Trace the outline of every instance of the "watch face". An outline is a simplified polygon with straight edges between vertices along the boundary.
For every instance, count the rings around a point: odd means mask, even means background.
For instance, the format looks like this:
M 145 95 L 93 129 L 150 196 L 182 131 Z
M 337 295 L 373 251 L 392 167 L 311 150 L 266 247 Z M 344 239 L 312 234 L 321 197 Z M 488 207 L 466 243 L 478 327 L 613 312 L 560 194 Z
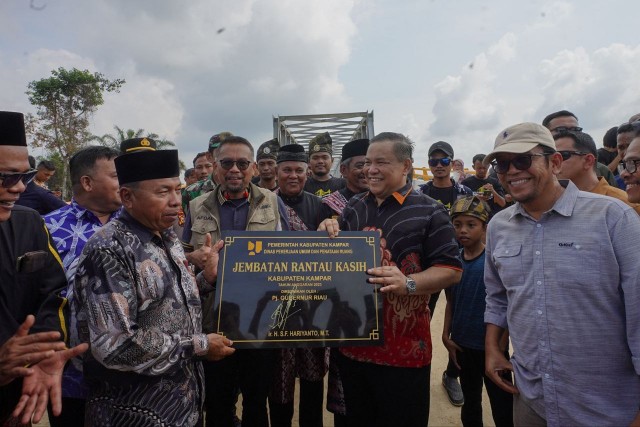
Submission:
M 406 284 L 407 290 L 410 295 L 416 291 L 416 282 L 412 279 L 407 279 Z

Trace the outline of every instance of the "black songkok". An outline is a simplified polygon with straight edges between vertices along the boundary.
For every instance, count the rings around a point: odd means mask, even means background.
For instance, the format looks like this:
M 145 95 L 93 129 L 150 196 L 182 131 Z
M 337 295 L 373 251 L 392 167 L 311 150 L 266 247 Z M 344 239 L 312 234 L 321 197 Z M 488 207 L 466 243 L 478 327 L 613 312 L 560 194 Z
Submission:
M 342 149 L 342 154 L 341 161 L 344 161 L 356 156 L 362 156 L 366 155 L 369 144 L 369 139 L 356 139 L 358 140 L 353 140 L 345 144 Z
M 136 151 L 118 156 L 115 160 L 115 164 L 119 183 L 121 186 L 129 183 L 155 179 L 179 177 L 180 173 L 179 167 L 178 150 L 144 150 L 142 151 Z
M 22 113 L 16 112 L 0 111 L 0 145 L 7 146 L 27 146 L 24 122 L 24 117 Z
M 289 144 L 281 147 L 279 151 L 277 159 L 277 164 L 285 161 L 291 161 L 302 162 L 307 163 L 308 162 L 304 147 L 298 144 Z

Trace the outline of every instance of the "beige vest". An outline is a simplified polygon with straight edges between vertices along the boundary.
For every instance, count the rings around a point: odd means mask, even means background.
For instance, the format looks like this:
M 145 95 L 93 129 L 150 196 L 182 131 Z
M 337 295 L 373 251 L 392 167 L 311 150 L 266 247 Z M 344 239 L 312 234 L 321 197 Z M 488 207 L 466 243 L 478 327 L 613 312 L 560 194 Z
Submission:
M 189 207 L 191 218 L 192 231 L 190 243 L 194 249 L 198 249 L 204 244 L 207 232 L 211 235 L 213 244 L 220 240 L 221 236 L 219 213 L 219 198 L 221 189 L 219 185 L 210 192 L 196 198 L 190 202 Z M 250 196 L 248 217 L 245 230 L 252 231 L 278 231 L 282 229 L 278 207 L 277 195 L 269 191 L 250 183 Z M 214 332 L 214 292 L 202 297 L 203 321 L 203 332 L 208 333 Z

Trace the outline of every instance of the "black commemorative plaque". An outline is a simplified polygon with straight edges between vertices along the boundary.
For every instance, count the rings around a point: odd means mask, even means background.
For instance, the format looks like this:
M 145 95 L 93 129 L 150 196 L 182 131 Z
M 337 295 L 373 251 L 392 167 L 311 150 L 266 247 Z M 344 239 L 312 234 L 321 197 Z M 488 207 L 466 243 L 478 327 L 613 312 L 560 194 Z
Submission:
M 382 329 L 382 298 L 377 288 L 367 282 L 366 270 L 380 265 L 379 235 L 375 232 L 341 232 L 338 238 L 329 239 L 324 232 L 279 231 L 269 232 L 236 231 L 224 233 L 225 244 L 220 255 L 215 301 L 216 332 L 233 340 L 235 348 L 267 348 L 381 345 L 383 341 Z

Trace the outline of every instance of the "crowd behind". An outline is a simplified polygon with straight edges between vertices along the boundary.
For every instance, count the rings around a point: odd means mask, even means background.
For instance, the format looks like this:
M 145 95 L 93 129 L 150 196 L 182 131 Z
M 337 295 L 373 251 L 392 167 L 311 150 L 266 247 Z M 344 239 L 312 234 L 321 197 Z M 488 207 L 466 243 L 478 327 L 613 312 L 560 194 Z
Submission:
M 413 166 L 422 156 L 405 135 L 389 132 L 349 142 L 342 147 L 338 177 L 331 174 L 335 151 L 328 131 L 312 138 L 306 150 L 298 143 L 281 146 L 277 138 L 261 144 L 256 151 L 249 140 L 226 131 L 213 136 L 180 181 L 177 150 L 158 150 L 152 138 L 126 139 L 118 151 L 102 146 L 83 147 L 68 161 L 73 195 L 68 204 L 46 186 L 56 167 L 28 156 L 23 117 L 18 113 L 0 111 L 0 427 L 38 422 L 46 410 L 51 426 L 240 426 L 291 426 L 296 404 L 301 426 L 323 426 L 324 401 L 335 426 L 426 426 L 429 416 L 432 334 L 440 334 L 450 360 L 441 382 L 452 405 L 460 406 L 464 426 L 482 426 L 482 391 L 485 386 L 496 426 L 563 425 L 640 425 L 640 267 L 636 260 L 640 228 L 640 113 L 606 132 L 600 149 L 572 112 L 564 110 L 550 114 L 540 123 L 520 123 L 498 132 L 492 152 L 474 155 L 469 175 L 449 142 L 433 142 L 425 156 L 433 179 L 419 186 L 413 181 Z M 384 342 L 381 346 L 278 349 L 235 349 L 232 341 L 217 333 L 214 302 L 219 254 L 226 230 L 272 231 L 318 231 L 336 239 L 341 231 L 376 230 L 381 236 L 382 265 L 368 270 L 367 286 L 377 286 L 383 297 Z M 430 320 L 443 289 L 444 330 L 431 331 Z

